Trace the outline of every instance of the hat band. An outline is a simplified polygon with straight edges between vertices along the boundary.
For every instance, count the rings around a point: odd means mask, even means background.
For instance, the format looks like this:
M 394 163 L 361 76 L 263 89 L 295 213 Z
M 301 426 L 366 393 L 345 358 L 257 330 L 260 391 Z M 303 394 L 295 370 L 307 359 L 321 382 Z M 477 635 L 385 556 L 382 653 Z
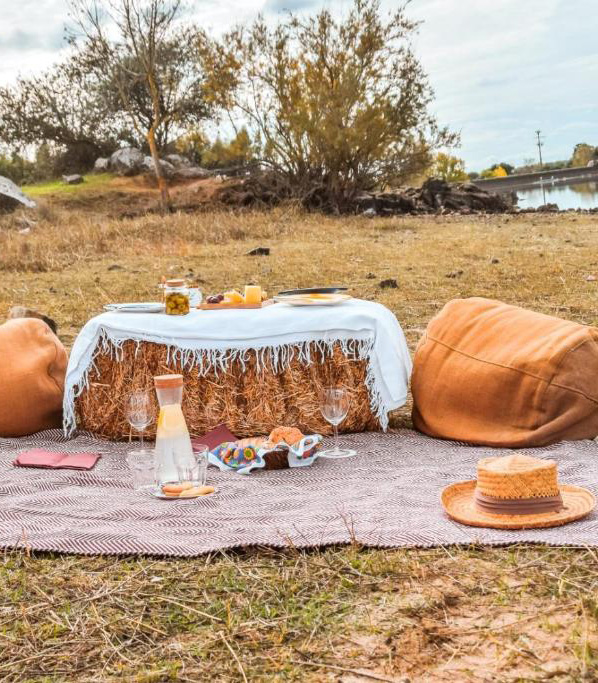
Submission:
M 481 493 L 476 489 L 475 494 L 475 502 L 477 509 L 483 512 L 492 514 L 515 515 L 525 515 L 558 512 L 564 507 L 561 495 L 551 496 L 536 498 L 503 499 L 485 495 Z

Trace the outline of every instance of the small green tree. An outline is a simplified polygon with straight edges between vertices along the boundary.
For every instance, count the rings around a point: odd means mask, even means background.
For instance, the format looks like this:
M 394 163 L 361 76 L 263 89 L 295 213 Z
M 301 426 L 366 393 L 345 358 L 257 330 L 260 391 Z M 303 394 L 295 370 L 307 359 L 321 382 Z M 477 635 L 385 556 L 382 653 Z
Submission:
M 489 168 L 482 171 L 480 175 L 483 179 L 489 178 L 493 178 L 506 177 L 509 175 L 507 171 L 503 166 L 498 164 L 495 164 Z
M 244 126 L 230 142 L 225 143 L 218 137 L 214 143 L 203 152 L 201 159 L 201 163 L 209 168 L 224 168 L 243 165 L 251 162 L 254 158 L 254 148 L 247 130 Z
M 572 167 L 577 167 L 586 166 L 593 159 L 598 158 L 598 148 L 585 143 L 578 143 L 575 147 L 571 158 L 570 165 Z
M 216 101 L 234 117 L 247 122 L 252 138 L 261 140 L 261 157 L 275 172 L 286 180 L 288 189 L 308 203 L 316 198 L 331 210 L 344 210 L 359 191 L 396 184 L 429 168 L 436 148 L 455 145 L 457 137 L 440 126 L 428 110 L 433 93 L 422 67 L 412 51 L 411 38 L 418 25 L 406 16 L 406 5 L 401 5 L 389 16 L 382 16 L 379 0 L 356 0 L 345 18 L 337 19 L 327 9 L 305 19 L 291 14 L 272 29 L 261 17 L 247 30 L 236 30 L 217 41 L 202 44 L 202 58 Z
M 437 154 L 432 171 L 433 175 L 450 183 L 467 181 L 469 177 L 465 170 L 465 165 L 463 160 L 446 153 L 441 152 Z

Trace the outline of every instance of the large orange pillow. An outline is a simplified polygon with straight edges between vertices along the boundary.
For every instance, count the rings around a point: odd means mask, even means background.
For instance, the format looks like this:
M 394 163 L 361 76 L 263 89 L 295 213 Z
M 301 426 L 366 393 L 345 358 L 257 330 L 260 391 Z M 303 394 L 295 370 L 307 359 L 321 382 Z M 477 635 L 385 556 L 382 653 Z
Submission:
M 45 322 L 37 319 L 13 319 L 0 326 L 0 437 L 7 437 L 28 435 L 41 430 L 61 426 L 62 404 L 67 357 L 64 347 Z
M 593 438 L 598 435 L 598 329 L 483 298 L 451 300 L 430 323 L 416 350 L 411 385 L 414 402 L 413 421 L 417 429 L 432 436 L 494 446 L 513 447 L 543 445 L 565 440 Z

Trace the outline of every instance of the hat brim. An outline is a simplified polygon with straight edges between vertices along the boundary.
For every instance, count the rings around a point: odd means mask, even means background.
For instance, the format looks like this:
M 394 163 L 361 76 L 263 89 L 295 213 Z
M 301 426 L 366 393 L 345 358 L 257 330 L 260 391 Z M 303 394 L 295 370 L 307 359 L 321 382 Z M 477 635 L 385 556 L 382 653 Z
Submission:
M 560 526 L 584 517 L 594 509 L 596 501 L 591 492 L 583 488 L 570 485 L 564 485 L 558 486 L 565 506 L 558 512 L 524 515 L 498 515 L 481 512 L 475 504 L 474 494 L 477 482 L 473 480 L 453 484 L 445 488 L 441 495 L 441 501 L 449 517 L 463 524 L 471 526 L 516 530 Z

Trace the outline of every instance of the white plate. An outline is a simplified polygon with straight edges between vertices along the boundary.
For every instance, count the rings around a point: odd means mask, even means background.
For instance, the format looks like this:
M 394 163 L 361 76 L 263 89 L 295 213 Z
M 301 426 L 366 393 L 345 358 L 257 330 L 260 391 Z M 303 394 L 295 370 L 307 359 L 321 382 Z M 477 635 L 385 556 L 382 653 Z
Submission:
M 107 311 L 114 312 L 137 313 L 158 313 L 164 311 L 164 304 L 157 302 L 140 302 L 136 303 L 108 304 L 103 307 Z
M 195 500 L 209 497 L 213 495 L 219 491 L 216 487 L 212 493 L 200 495 L 192 497 L 188 497 L 168 496 L 163 493 L 160 487 L 155 487 L 150 489 L 149 490 L 150 494 L 155 497 L 164 500 L 178 500 L 182 501 L 189 500 Z
M 352 299 L 352 296 L 344 294 L 331 294 L 326 296 L 326 298 L 312 298 L 308 295 L 296 296 L 275 296 L 274 300 L 279 303 L 285 303 L 292 306 L 327 306 L 340 304 Z

